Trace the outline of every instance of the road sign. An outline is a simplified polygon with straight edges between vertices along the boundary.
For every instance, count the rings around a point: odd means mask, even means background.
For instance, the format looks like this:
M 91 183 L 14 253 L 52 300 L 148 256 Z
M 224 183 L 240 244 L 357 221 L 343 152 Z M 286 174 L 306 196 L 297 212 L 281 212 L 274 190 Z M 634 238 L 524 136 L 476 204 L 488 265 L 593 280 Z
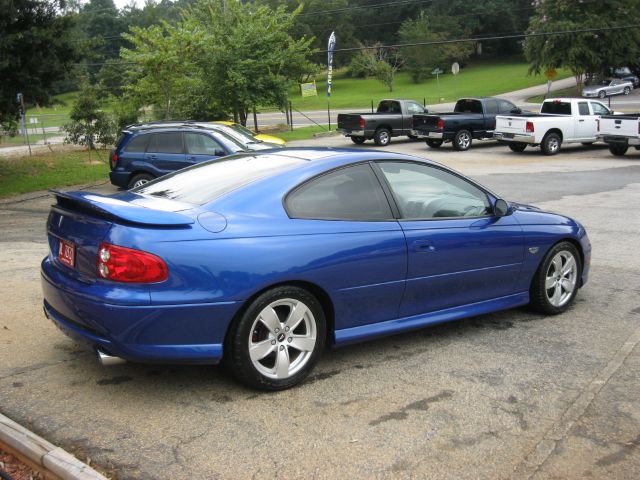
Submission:
M 317 96 L 317 91 L 315 82 L 311 82 L 313 83 L 304 83 L 300 84 L 301 91 L 302 95 L 302 97 Z
M 550 80 L 554 79 L 557 75 L 557 71 L 553 68 L 550 68 L 546 70 L 545 73 L 546 78 Z
M 452 64 L 451 70 L 454 75 L 456 75 L 459 73 L 460 67 L 457 61 Z
M 37 124 L 38 122 L 38 118 L 32 117 L 30 117 L 29 122 L 30 120 L 30 124 Z
M 433 75 L 437 75 L 445 73 L 444 72 L 443 70 L 439 68 L 436 68 L 431 71 L 432 76 Z

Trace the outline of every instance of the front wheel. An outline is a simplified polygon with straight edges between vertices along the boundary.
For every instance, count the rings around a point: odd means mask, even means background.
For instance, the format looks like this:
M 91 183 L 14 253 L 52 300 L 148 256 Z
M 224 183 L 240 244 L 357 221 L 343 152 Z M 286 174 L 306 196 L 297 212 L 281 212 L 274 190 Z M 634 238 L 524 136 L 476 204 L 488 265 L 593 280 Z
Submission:
M 509 148 L 514 152 L 522 152 L 526 149 L 527 145 L 526 143 L 520 142 L 511 142 L 513 143 L 509 143 Z
M 301 382 L 313 368 L 323 350 L 326 336 L 326 322 L 323 310 L 317 299 L 306 290 L 292 286 L 284 286 L 271 289 L 257 297 L 231 326 L 225 345 L 226 351 L 224 358 L 225 366 L 241 381 L 254 388 L 273 391 L 289 388 Z
M 541 149 L 544 154 L 549 156 L 557 154 L 561 148 L 562 139 L 558 134 L 554 133 L 548 133 L 544 138 L 541 144 Z
M 604 91 L 600 91 L 598 94 L 598 96 L 600 99 L 604 99 L 606 97 L 606 93 Z
M 559 242 L 545 256 L 534 277 L 530 290 L 530 306 L 541 313 L 550 314 L 558 314 L 566 311 L 574 300 L 578 290 L 581 274 L 581 259 L 576 247 L 571 242 Z
M 377 146 L 386 146 L 390 143 L 391 139 L 391 133 L 388 129 L 384 128 L 379 128 L 374 135 L 374 141 Z
M 353 137 L 350 137 L 352 142 L 356 144 L 360 145 L 364 143 L 366 139 L 363 137 L 357 137 L 351 136 Z
M 623 92 L 625 96 L 626 95 L 629 95 L 631 90 L 630 87 L 625 87 Z
M 471 147 L 472 143 L 472 137 L 471 133 L 467 130 L 459 130 L 455 135 L 453 139 L 453 148 L 458 151 L 466 151 Z
M 612 154 L 616 156 L 624 156 L 628 150 L 628 146 L 626 145 L 614 144 L 609 144 L 609 149 Z
M 427 139 L 426 142 L 427 146 L 428 146 L 431 148 L 436 149 L 440 147 L 444 143 L 442 142 L 444 141 L 440 140 Z

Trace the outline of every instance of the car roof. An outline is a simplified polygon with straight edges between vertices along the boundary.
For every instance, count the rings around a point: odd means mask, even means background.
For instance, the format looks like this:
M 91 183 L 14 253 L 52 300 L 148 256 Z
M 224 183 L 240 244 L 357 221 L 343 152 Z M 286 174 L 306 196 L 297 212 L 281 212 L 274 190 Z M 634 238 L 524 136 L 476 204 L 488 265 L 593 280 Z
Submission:
M 125 132 L 157 131 L 168 130 L 200 130 L 219 131 L 226 126 L 222 125 L 208 124 L 205 122 L 199 122 L 187 120 L 185 121 L 169 121 L 153 122 L 138 124 L 127 125 L 122 131 Z

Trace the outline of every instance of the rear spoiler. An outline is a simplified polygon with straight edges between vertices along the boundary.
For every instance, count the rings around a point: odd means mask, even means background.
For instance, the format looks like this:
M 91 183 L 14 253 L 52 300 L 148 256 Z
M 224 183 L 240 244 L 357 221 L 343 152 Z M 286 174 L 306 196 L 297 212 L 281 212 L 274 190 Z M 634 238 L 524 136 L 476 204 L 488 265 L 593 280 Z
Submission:
M 185 226 L 193 224 L 195 220 L 185 215 L 173 212 L 152 209 L 133 204 L 116 198 L 88 192 L 65 192 L 50 190 L 56 196 L 57 204 L 52 208 L 68 212 L 83 212 L 91 215 L 127 223 L 155 226 Z

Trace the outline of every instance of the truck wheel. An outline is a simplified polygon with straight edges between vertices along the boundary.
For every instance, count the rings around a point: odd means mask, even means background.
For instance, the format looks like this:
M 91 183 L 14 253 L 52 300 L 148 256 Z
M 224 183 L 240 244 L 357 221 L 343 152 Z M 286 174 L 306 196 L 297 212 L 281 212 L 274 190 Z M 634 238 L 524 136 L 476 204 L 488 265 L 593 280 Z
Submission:
M 625 87 L 624 90 L 624 95 L 629 95 L 631 90 L 630 87 Z
M 364 143 L 366 139 L 363 137 L 352 137 L 354 136 L 350 137 L 352 142 L 359 145 Z
M 389 144 L 391 140 L 391 133 L 388 129 L 384 128 L 379 128 L 374 135 L 374 141 L 377 146 L 385 146 Z
M 557 154 L 560 150 L 562 141 L 560 136 L 555 133 L 548 133 L 544 138 L 541 144 L 541 149 L 544 154 L 549 156 Z
M 527 145 L 526 143 L 520 142 L 512 142 L 507 146 L 514 152 L 522 152 L 526 149 Z
M 624 156 L 628 149 L 628 145 L 613 144 L 609 144 L 609 149 L 612 154 L 616 156 Z
M 466 151 L 471 147 L 472 143 L 472 137 L 471 133 L 467 130 L 459 130 L 455 135 L 453 139 L 453 148 L 458 151 Z
M 604 99 L 606 95 L 605 91 L 601 91 L 598 93 L 598 97 L 601 99 Z
M 426 141 L 427 146 L 428 146 L 431 148 L 437 149 L 438 148 L 443 144 L 443 141 L 442 140 L 438 140 L 428 139 Z

